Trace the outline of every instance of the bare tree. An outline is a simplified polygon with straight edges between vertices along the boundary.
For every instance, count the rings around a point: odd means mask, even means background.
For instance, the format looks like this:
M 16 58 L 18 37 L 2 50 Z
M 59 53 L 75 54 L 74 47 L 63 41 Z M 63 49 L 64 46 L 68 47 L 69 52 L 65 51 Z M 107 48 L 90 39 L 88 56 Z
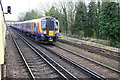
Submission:
M 18 20 L 21 21 L 23 21 L 25 16 L 25 13 L 20 13 L 18 16 Z
M 74 4 L 73 0 L 72 0 L 66 4 L 68 4 L 67 12 L 68 12 L 67 18 L 68 22 L 68 32 L 71 33 L 70 30 L 71 32 L 71 27 L 73 27 L 75 19 L 75 2 Z

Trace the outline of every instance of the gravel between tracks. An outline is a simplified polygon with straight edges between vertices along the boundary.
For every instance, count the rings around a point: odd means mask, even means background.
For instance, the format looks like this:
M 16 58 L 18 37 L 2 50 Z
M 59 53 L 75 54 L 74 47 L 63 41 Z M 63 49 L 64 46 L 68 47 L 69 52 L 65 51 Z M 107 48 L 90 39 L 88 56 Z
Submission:
M 58 61 L 56 57 L 56 60 L 55 58 L 55 56 L 51 56 L 49 53 L 47 54 L 53 58 L 63 65 L 68 65 L 66 64 L 59 60 Z M 73 68 L 68 66 L 63 66 L 66 68 L 70 68 L 72 73 L 74 70 Z M 80 72 L 80 74 L 76 72 L 77 75 L 82 75 Z M 82 78 L 86 78 L 83 76 L 79 77 Z M 48 51 L 44 50 L 42 50 L 46 52 Z M 39 47 L 39 46 L 38 45 L 38 47 Z
M 89 79 L 91 78 L 87 75 L 81 72 L 77 69 L 75 68 L 71 65 L 70 65 L 59 58 L 55 56 L 55 55 L 41 47 L 37 44 L 33 42 L 30 40 L 28 40 L 36 46 L 36 47 L 40 49 L 53 59 L 65 68 L 70 72 L 76 76 L 76 77 L 84 79 Z
M 41 59 L 40 58 L 34 51 L 30 48 L 21 40 L 17 40 L 17 42 L 19 46 L 22 51 L 25 58 L 28 63 L 28 64 L 30 67 L 30 68 L 32 71 L 35 77 L 36 78 L 40 79 L 49 78 L 50 79 L 59 78 L 59 75 L 55 73 L 55 72 L 46 62 Z
M 23 53 L 24 56 L 32 72 L 36 79 L 54 79 L 52 80 L 57 79 L 61 78 L 60 77 L 60 76 L 56 71 L 55 73 L 54 69 L 49 66 L 45 61 L 40 58 L 40 56 L 39 56 L 29 47 L 16 35 L 13 36 L 20 48 Z M 16 34 L 13 32 L 12 32 L 12 33 Z M 30 79 L 30 76 L 29 77 Z
M 119 75 L 115 73 L 112 71 L 110 71 L 107 69 L 97 65 L 85 60 L 82 58 L 76 56 L 72 54 L 70 54 L 70 53 L 63 50 L 54 46 L 52 48 L 50 45 L 49 49 L 50 48 L 55 51 L 58 52 L 63 55 L 71 59 L 72 60 L 76 61 L 78 63 L 83 65 L 91 70 L 96 72 L 106 77 L 107 78 L 118 78 Z M 108 73 L 109 73 L 109 74 L 108 75 Z
M 88 41 L 82 40 L 75 38 L 67 37 L 63 35 L 62 35 L 61 39 L 66 40 L 72 42 L 82 44 L 80 43 L 85 44 L 97 47 L 101 48 L 112 51 L 116 52 L 120 52 L 120 48 L 118 48 L 107 46 L 100 44 Z
M 68 49 L 73 51 L 77 52 L 77 53 L 92 59 L 99 62 L 114 68 L 118 70 L 119 70 L 119 61 L 118 61 L 111 59 L 105 57 L 100 55 L 90 53 L 90 52 L 84 50 L 70 45 L 58 42 L 54 44 Z
M 26 72 L 25 66 L 22 66 L 23 64 L 21 61 L 20 55 L 19 54 L 15 46 L 15 45 L 10 36 L 11 35 L 9 31 L 7 31 L 7 35 L 6 39 L 7 37 L 6 42 L 6 52 L 5 56 L 6 68 L 6 74 L 7 78 L 10 78 L 8 79 L 12 78 L 16 79 L 21 78 L 28 78 L 28 74 Z

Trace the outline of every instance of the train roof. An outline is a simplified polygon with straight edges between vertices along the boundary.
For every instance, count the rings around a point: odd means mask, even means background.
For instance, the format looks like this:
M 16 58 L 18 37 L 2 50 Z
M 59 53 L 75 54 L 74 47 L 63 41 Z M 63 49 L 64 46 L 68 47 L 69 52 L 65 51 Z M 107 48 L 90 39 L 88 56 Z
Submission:
M 58 20 L 52 17 L 48 16 L 46 17 L 45 17 L 37 19 L 28 20 L 28 21 L 16 22 L 13 24 L 20 24 L 24 23 L 35 22 L 46 21 L 47 18 L 53 19 L 58 22 Z
M 57 21 L 58 21 L 58 20 L 52 17 L 42 17 L 44 18 L 34 19 L 26 21 L 23 22 L 38 22 L 43 20 L 43 21 L 47 19 L 48 18 L 53 19 Z

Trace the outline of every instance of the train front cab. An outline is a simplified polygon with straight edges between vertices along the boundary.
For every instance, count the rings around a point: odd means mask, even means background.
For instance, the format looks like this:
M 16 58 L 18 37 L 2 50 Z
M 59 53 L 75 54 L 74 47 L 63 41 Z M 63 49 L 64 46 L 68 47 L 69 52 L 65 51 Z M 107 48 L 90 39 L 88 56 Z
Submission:
M 38 33 L 41 34 L 40 40 L 42 40 L 42 41 L 51 43 L 56 42 L 59 37 L 60 33 L 59 35 L 59 24 L 58 20 L 55 20 L 57 19 L 50 17 L 45 18 L 41 19 L 40 23 L 38 23 L 39 29 L 38 28 Z

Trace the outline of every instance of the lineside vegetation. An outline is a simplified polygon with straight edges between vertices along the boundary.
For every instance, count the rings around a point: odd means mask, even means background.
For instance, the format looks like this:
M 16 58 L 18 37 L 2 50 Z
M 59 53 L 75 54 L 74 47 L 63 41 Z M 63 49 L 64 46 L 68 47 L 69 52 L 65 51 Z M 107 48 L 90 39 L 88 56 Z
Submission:
M 91 2 L 88 4 L 87 4 L 84 2 L 74 2 L 74 0 L 70 0 L 69 2 L 64 2 L 54 3 L 49 10 L 44 10 L 44 15 L 47 16 L 51 16 L 56 18 L 60 21 L 61 31 L 63 33 L 68 36 L 74 37 L 82 39 L 84 37 L 98 39 L 106 40 L 108 41 L 110 46 L 119 47 L 120 47 L 120 4 L 117 2 Z M 25 13 L 24 16 L 20 17 L 19 15 L 19 20 L 28 20 L 36 18 L 42 17 L 42 15 L 40 15 L 40 13 L 33 10 L 30 11 Z

